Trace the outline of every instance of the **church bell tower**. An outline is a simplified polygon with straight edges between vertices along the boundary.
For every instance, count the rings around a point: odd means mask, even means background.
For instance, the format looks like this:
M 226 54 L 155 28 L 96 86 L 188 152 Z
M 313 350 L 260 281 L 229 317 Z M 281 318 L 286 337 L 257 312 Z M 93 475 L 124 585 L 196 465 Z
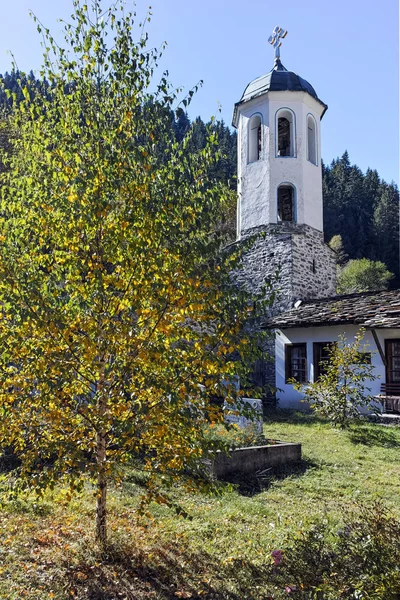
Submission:
M 278 300 L 274 309 L 275 313 L 292 308 L 297 300 L 334 296 L 336 292 L 336 266 L 334 252 L 324 243 L 321 153 L 321 120 L 328 106 L 320 99 L 312 86 L 303 78 L 283 66 L 280 57 L 280 47 L 288 32 L 276 26 L 269 40 L 275 49 L 275 62 L 271 71 L 249 83 L 234 109 L 233 126 L 238 130 L 238 184 L 237 237 L 239 241 L 257 233 L 263 233 L 246 253 L 244 278 L 249 291 L 256 291 L 278 271 Z

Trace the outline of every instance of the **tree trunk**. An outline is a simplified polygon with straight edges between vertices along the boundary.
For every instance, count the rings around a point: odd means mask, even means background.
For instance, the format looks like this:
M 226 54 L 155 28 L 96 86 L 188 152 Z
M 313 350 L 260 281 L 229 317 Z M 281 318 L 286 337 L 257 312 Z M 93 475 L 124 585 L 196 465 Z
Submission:
M 100 428 L 97 432 L 96 447 L 97 477 L 96 523 L 96 541 L 105 546 L 107 539 L 107 508 L 106 504 L 107 496 L 106 450 L 106 431 L 104 423 L 100 422 Z M 101 361 L 99 382 L 98 385 L 98 415 L 102 421 L 107 413 L 107 403 L 105 379 L 105 360 L 103 355 Z
M 105 468 L 106 454 L 106 438 L 104 432 L 99 432 L 97 435 L 97 448 L 96 452 L 97 456 L 97 467 L 98 471 L 97 482 L 96 520 L 96 539 L 101 545 L 105 545 L 107 538 L 107 512 L 106 508 L 107 490 L 107 484 Z
M 343 391 L 343 409 L 341 427 L 343 430 L 346 426 L 347 416 L 347 379 L 344 380 Z

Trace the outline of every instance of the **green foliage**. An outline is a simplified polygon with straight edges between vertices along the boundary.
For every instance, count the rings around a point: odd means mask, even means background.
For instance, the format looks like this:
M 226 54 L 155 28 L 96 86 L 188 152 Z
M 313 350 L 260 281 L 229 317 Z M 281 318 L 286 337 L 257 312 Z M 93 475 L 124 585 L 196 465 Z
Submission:
M 337 265 L 342 265 L 346 262 L 347 258 L 347 256 L 343 248 L 343 243 L 341 235 L 334 235 L 330 241 L 329 242 L 329 247 L 335 252 Z
M 371 505 L 363 505 L 358 508 L 358 514 L 347 514 L 343 527 L 333 532 L 326 521 L 315 524 L 310 529 L 298 532 L 283 550 L 274 552 L 275 562 L 270 579 L 295 600 L 360 600 L 364 599 L 387 600 L 398 598 L 400 593 L 400 522 L 389 513 L 382 503 L 377 502 Z
M 381 180 L 376 170 L 368 169 L 365 176 L 356 165 L 351 165 L 348 153 L 344 152 L 343 157 L 333 160 L 329 166 L 323 165 L 324 232 L 327 241 L 338 235 L 342 237 L 343 249 L 350 259 L 368 258 L 373 261 L 382 261 L 395 275 L 395 284 L 399 285 L 399 190 L 394 182 L 389 184 Z
M 363 258 L 355 260 L 351 260 L 341 268 L 338 269 L 337 290 L 339 294 L 356 293 L 370 291 L 376 291 L 388 289 L 390 281 L 394 278 L 394 274 L 389 272 L 384 263 L 377 261 L 372 261 L 366 258 Z
M 338 344 L 333 344 L 328 348 L 329 362 L 324 365 L 324 372 L 315 382 L 304 384 L 293 382 L 294 388 L 304 394 L 304 398 L 318 414 L 330 420 L 334 425 L 338 425 L 343 428 L 348 424 L 349 420 L 359 417 L 361 408 L 373 408 L 374 398 L 367 393 L 371 391 L 365 383 L 378 379 L 375 375 L 368 350 L 368 346 L 362 343 L 365 331 L 361 329 L 357 334 L 353 342 L 348 342 L 344 335 L 339 336 Z
M 219 448 L 226 449 L 231 449 L 240 448 L 258 445 L 260 443 L 266 443 L 266 440 L 260 434 L 255 426 L 250 425 L 244 428 L 239 427 L 234 424 L 229 427 L 223 424 L 210 424 L 206 430 L 206 436 L 212 444 Z
M 240 252 L 224 248 L 227 236 L 220 226 L 220 216 L 232 194 L 223 183 L 208 175 L 220 158 L 217 133 L 206 127 L 206 142 L 200 150 L 190 151 L 193 127 L 178 141 L 171 134 L 171 110 L 179 99 L 164 75 L 156 86 L 151 80 L 161 54 L 147 48 L 147 36 L 141 28 L 136 42 L 134 15 L 124 13 L 122 1 L 103 11 L 99 0 L 93 0 L 90 5 L 74 1 L 73 25 L 66 24 L 64 48 L 39 24 L 47 46 L 41 76 L 49 81 L 48 94 L 35 94 L 28 81 L 20 80 L 22 100 L 14 103 L 7 117 L 7 128 L 13 132 L 11 152 L 2 152 L 5 170 L 1 177 L 0 256 L 0 412 L 0 446 L 11 446 L 21 462 L 17 484 L 38 490 L 55 485 L 60 478 L 68 481 L 72 492 L 82 489 L 85 475 L 97 481 L 97 537 L 104 542 L 107 481 L 118 476 L 118 464 L 135 454 L 144 457 L 146 471 L 172 481 L 186 468 L 197 465 L 207 448 L 203 425 L 223 418 L 210 398 L 225 395 L 234 403 L 237 387 L 225 385 L 236 375 L 245 377 L 248 365 L 258 356 L 258 340 L 249 338 L 244 326 L 249 317 L 248 299 L 234 287 L 230 273 L 241 266 Z M 153 477 L 148 478 L 149 497 L 163 501 Z
M 379 199 L 375 205 L 373 219 L 373 238 L 374 252 L 372 257 L 381 261 L 394 273 L 398 273 L 399 263 L 398 259 L 399 257 L 399 194 L 398 189 L 393 185 L 382 184 Z

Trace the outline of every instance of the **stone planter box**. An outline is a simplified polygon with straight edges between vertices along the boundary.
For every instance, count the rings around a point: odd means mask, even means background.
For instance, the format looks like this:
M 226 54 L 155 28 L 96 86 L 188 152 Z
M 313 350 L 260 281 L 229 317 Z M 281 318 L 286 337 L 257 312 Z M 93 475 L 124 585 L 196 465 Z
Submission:
M 222 452 L 217 452 L 211 462 L 211 472 L 217 478 L 222 478 L 234 475 L 246 475 L 255 474 L 271 468 L 281 467 L 294 464 L 301 461 L 301 444 L 276 441 L 277 442 L 262 446 L 235 449 L 228 455 Z

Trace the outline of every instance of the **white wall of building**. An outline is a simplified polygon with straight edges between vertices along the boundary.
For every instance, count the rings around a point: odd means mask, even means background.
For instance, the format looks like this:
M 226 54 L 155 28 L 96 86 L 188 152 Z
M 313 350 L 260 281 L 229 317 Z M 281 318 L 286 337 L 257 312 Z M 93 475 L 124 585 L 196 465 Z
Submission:
M 286 329 L 277 331 L 275 344 L 276 350 L 276 385 L 278 389 L 277 398 L 279 407 L 304 410 L 309 406 L 303 402 L 303 395 L 293 389 L 292 385 L 285 383 L 285 344 L 307 343 L 308 381 L 314 381 L 313 351 L 313 343 L 337 341 L 340 335 L 344 335 L 348 341 L 353 341 L 360 327 L 353 325 L 344 326 L 328 326 Z M 372 353 L 372 364 L 374 368 L 374 373 L 379 379 L 370 382 L 366 382 L 366 386 L 370 388 L 372 396 L 379 394 L 381 384 L 385 382 L 385 368 L 371 332 L 367 330 L 362 342 L 367 345 L 366 350 Z M 385 339 L 400 338 L 400 329 L 375 329 L 382 349 L 385 350 Z
M 318 230 L 323 231 L 322 175 L 321 166 L 321 133 L 320 118 L 323 111 L 322 105 L 306 92 L 281 91 L 268 93 L 239 105 L 238 134 L 238 234 L 251 228 L 277 222 L 277 188 L 283 183 L 291 183 L 296 188 L 297 223 L 305 223 Z M 286 157 L 277 156 L 277 112 L 285 107 L 294 113 L 295 152 L 294 156 Z M 248 150 L 249 126 L 251 117 L 258 113 L 262 119 L 262 151 L 260 160 L 249 163 Z M 317 135 L 317 165 L 307 160 L 307 118 L 310 113 L 315 118 Z

